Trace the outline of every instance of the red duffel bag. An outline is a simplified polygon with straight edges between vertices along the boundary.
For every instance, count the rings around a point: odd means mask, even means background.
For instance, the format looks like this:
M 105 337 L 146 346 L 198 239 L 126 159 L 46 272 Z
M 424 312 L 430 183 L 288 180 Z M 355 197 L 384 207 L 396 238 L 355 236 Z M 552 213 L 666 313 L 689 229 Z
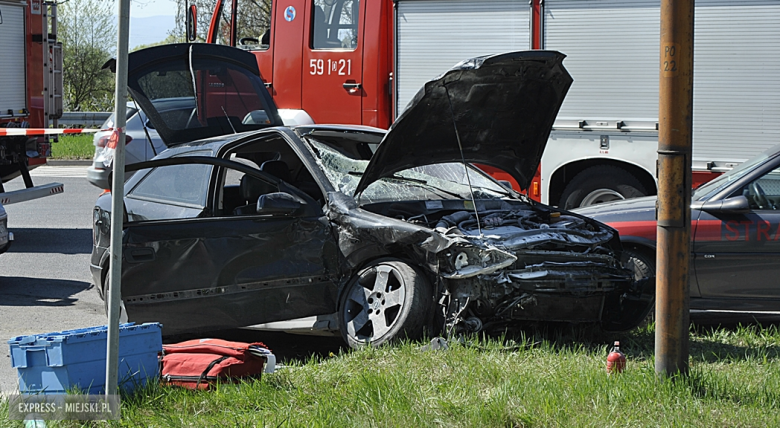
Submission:
M 161 377 L 164 384 L 180 386 L 191 389 L 207 389 L 216 382 L 232 382 L 242 378 L 253 377 L 259 377 L 266 366 L 266 372 L 273 372 L 275 364 L 275 357 L 265 345 L 259 342 L 251 343 L 234 342 L 217 339 L 197 339 L 163 346 L 163 353 L 161 357 Z

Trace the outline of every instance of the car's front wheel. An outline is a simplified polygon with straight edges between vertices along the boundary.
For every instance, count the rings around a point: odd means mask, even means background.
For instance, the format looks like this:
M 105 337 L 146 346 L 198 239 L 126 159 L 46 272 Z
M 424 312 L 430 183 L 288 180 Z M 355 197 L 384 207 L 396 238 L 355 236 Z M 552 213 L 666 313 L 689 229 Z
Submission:
M 629 265 L 634 271 L 634 279 L 637 281 L 646 278 L 651 278 L 655 279 L 655 274 L 656 270 L 655 263 L 654 254 L 649 250 L 636 247 L 629 247 L 623 250 L 628 255 Z M 638 327 L 644 327 L 655 322 L 655 306 L 654 302 L 655 286 L 655 280 L 650 283 L 646 284 L 645 288 L 642 293 L 644 298 L 653 300 L 653 304 L 647 309 L 647 313 L 643 320 Z
M 395 260 L 379 260 L 358 272 L 343 294 L 340 305 L 339 320 L 342 336 L 349 346 L 355 348 L 367 345 L 378 346 L 389 341 L 402 338 L 418 339 L 422 336 L 426 320 L 432 301 L 431 288 L 425 277 L 407 263 Z

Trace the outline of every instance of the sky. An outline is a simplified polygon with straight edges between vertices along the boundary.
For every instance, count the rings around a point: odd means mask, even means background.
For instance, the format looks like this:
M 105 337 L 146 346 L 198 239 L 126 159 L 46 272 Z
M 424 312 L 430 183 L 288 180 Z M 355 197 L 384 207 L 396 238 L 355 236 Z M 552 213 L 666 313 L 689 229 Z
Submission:
M 163 15 L 172 16 L 176 16 L 176 2 L 171 0 L 145 0 L 141 1 L 131 1 L 131 17 L 136 17 L 140 18 Z
M 169 31 L 173 30 L 175 25 L 176 3 L 174 0 L 143 0 L 137 1 L 133 0 L 130 6 L 130 23 L 129 48 L 132 49 L 140 45 L 144 45 L 159 42 L 163 40 L 167 37 Z

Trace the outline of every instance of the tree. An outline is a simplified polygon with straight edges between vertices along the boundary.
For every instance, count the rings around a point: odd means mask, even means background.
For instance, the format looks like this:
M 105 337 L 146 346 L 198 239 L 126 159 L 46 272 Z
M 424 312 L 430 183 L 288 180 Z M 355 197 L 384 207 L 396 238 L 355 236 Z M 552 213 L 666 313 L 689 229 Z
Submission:
M 197 18 L 197 40 L 202 42 L 206 40 L 206 35 L 210 21 L 212 12 L 216 4 L 216 0 L 177 0 L 177 5 L 176 26 L 173 35 L 184 40 L 185 34 L 185 26 L 187 9 L 191 4 L 196 6 L 198 11 Z
M 265 33 L 270 27 L 271 7 L 272 0 L 223 0 L 223 8 L 221 16 L 217 43 L 228 44 L 232 1 L 238 1 L 237 25 L 237 39 L 248 38 L 257 40 L 256 44 L 260 44 Z M 216 0 L 177 0 L 177 13 L 175 34 L 183 36 L 184 34 L 186 8 L 190 4 L 196 5 L 198 10 L 197 23 L 197 35 L 199 41 L 205 41 L 214 9 L 216 4 Z
M 134 47 L 129 51 L 133 52 L 147 48 L 162 45 L 168 44 L 181 43 L 185 42 L 183 35 L 180 37 L 170 33 L 164 40 L 157 42 L 148 44 L 144 44 Z
M 108 70 L 101 69 L 102 65 L 110 58 L 115 50 L 117 32 L 113 14 L 115 6 L 114 0 L 68 0 L 58 4 L 59 39 L 63 44 L 63 73 L 65 110 L 76 111 L 108 111 L 113 109 L 114 85 L 114 75 Z

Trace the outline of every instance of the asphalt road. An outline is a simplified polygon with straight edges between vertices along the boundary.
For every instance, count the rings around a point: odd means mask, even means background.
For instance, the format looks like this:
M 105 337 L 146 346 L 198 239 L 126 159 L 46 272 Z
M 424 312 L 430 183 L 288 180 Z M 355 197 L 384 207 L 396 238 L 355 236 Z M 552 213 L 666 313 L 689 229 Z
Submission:
M 105 324 L 106 320 L 102 302 L 92 287 L 88 266 L 92 243 L 91 230 L 91 210 L 100 191 L 85 180 L 86 166 L 46 167 L 32 170 L 34 184 L 57 182 L 65 184 L 65 193 L 35 200 L 5 206 L 9 217 L 8 226 L 14 234 L 15 241 L 7 253 L 0 255 L 0 337 L 4 341 L 17 336 L 93 326 Z M 16 371 L 11 366 L 8 344 L 4 343 L 0 358 L 0 391 L 7 392 L 17 390 Z M 16 190 L 24 187 L 21 177 L 5 184 L 6 191 Z
M 35 200 L 5 206 L 9 218 L 8 225 L 15 239 L 9 251 L 0 256 L 0 338 L 5 342 L 12 337 L 102 325 L 106 323 L 104 304 L 93 288 L 89 271 L 89 261 L 92 243 L 92 207 L 101 191 L 86 181 L 86 165 L 74 166 L 44 166 L 31 171 L 36 185 L 57 182 L 65 184 L 65 193 Z M 341 339 L 301 336 L 243 330 L 230 330 L 209 333 L 208 337 L 216 337 L 247 342 L 261 341 L 270 346 L 282 363 L 290 359 L 306 359 L 313 355 L 325 355 L 343 350 Z M 17 371 L 11 367 L 9 347 L 3 342 L 0 354 L 0 394 L 17 391 Z M 22 180 L 18 178 L 4 185 L 7 191 L 16 190 L 24 187 Z

